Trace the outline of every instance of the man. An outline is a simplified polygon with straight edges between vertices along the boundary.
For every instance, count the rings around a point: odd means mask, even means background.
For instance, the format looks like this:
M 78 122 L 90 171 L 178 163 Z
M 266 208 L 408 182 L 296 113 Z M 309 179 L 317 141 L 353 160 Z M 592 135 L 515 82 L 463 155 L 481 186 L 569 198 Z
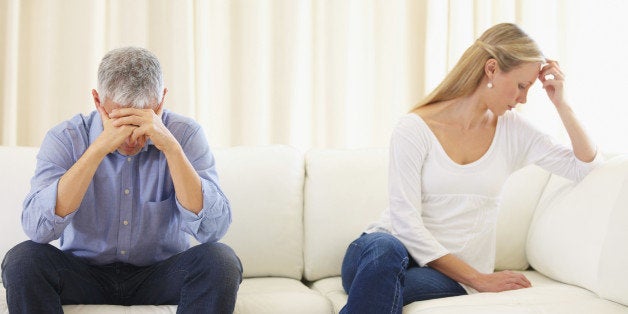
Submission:
M 50 130 L 41 145 L 35 174 L 31 182 L 31 190 L 25 199 L 22 220 L 23 229 L 32 240 L 21 243 L 8 252 L 2 264 L 2 274 L 10 313 L 62 313 L 62 304 L 114 304 L 125 305 L 148 304 L 178 304 L 178 313 L 232 313 L 242 273 L 240 261 L 230 247 L 217 242 L 226 232 L 231 221 L 230 204 L 219 187 L 213 156 L 200 126 L 192 120 L 163 109 L 165 93 L 162 72 L 158 59 L 146 49 L 129 47 L 109 51 L 102 60 L 98 72 L 98 91 L 91 90 L 96 109 L 89 115 L 78 115 Z M 190 248 L 189 235 L 194 236 L 201 244 Z M 60 238 L 60 250 L 47 243 Z

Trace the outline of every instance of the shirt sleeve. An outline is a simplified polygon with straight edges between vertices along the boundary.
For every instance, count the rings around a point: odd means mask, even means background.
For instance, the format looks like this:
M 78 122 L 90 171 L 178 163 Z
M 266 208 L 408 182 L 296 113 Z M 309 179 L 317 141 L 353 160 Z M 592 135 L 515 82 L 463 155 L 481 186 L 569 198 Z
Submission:
M 185 154 L 200 177 L 203 197 L 203 208 L 197 215 L 182 206 L 177 199 L 176 203 L 183 221 L 183 230 L 193 236 L 201 243 L 215 242 L 221 239 L 226 233 L 231 223 L 232 219 L 230 204 L 219 185 L 215 164 L 215 160 L 202 130 L 199 125 L 193 133 L 182 146 Z
M 46 243 L 58 239 L 69 224 L 74 216 L 75 212 L 64 217 L 56 216 L 55 211 L 57 196 L 57 189 L 59 180 L 74 163 L 72 155 L 67 148 L 69 144 L 64 142 L 62 138 L 50 130 L 45 137 L 37 156 L 37 164 L 34 175 L 31 180 L 31 190 L 27 195 L 23 204 L 22 221 L 22 225 L 25 232 L 28 237 L 35 242 L 42 243 Z
M 410 254 L 420 266 L 425 266 L 430 262 L 449 253 L 449 251 L 441 245 L 424 225 L 422 217 L 421 181 L 423 162 L 428 150 L 428 141 L 425 132 L 419 128 L 406 126 L 402 123 L 394 130 L 390 144 L 389 185 L 389 208 L 392 230 L 392 234 L 402 242 Z
M 515 124 L 515 132 L 518 146 L 513 150 L 521 152 L 515 154 L 515 158 L 519 160 L 519 168 L 529 164 L 535 164 L 548 171 L 576 182 L 580 182 L 583 178 L 603 161 L 601 154 L 597 153 L 593 161 L 589 162 L 584 162 L 578 159 L 573 152 L 572 148 L 556 142 L 552 137 L 538 130 L 522 117 L 514 114 Z

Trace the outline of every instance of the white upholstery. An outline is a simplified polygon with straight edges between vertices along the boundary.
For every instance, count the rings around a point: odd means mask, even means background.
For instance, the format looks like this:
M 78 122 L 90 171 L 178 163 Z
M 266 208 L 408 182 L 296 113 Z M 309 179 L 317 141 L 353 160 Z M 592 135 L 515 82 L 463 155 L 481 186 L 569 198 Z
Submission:
M 323 313 L 330 313 L 332 310 L 332 303 L 318 292 L 307 287 L 299 281 L 293 279 L 281 278 L 253 278 L 251 279 L 245 279 L 241 285 L 238 295 L 238 300 L 236 304 L 235 313 L 287 314 L 300 313 L 308 314 Z
M 347 296 L 342 288 L 339 275 L 342 259 L 348 243 L 356 238 L 368 223 L 377 218 L 386 205 L 388 151 L 384 148 L 348 150 L 311 150 L 304 154 L 287 146 L 216 148 L 215 153 L 220 182 L 232 205 L 234 221 L 224 241 L 234 248 L 243 263 L 245 278 L 238 293 L 235 313 L 335 313 L 345 304 Z M 404 313 L 583 313 L 628 313 L 628 252 L 625 248 L 628 235 L 628 157 L 616 157 L 577 185 L 549 174 L 536 167 L 527 167 L 514 174 L 505 185 L 497 231 L 496 269 L 526 269 L 529 262 L 536 270 L 524 272 L 533 284 L 533 288 L 501 293 L 488 293 L 411 303 L 404 307 Z M 0 220 L 0 252 L 3 256 L 8 249 L 26 238 L 20 226 L 21 203 L 29 187 L 29 180 L 33 173 L 37 148 L 0 147 L 2 216 Z M 65 313 L 176 313 L 176 306 L 152 306 L 64 305 Z M 5 291 L 0 287 L 0 313 L 6 313 Z
M 628 157 L 617 157 L 608 161 L 604 167 L 595 170 L 578 185 L 558 178 L 551 181 L 548 190 L 535 214 L 529 233 L 527 248 L 528 259 L 534 268 L 555 279 L 591 290 L 603 297 L 628 306 Z
M 502 197 L 497 227 L 496 256 L 495 269 L 500 270 L 526 270 L 529 266 L 526 256 L 526 243 L 528 228 L 532 219 L 534 211 L 551 174 L 536 166 L 528 166 L 512 174 L 504 185 L 502 192 Z
M 0 146 L 0 163 L 2 171 L 0 177 L 1 208 L 2 216 L 0 220 L 2 224 L 0 228 L 0 256 L 4 257 L 7 251 L 15 245 L 27 239 L 21 226 L 21 210 L 23 201 L 30 188 L 30 179 L 34 173 L 36 161 L 35 156 L 39 149 L 32 147 L 8 147 Z
M 355 239 L 364 231 L 367 224 L 378 218 L 387 201 L 387 151 L 383 149 L 361 149 L 359 150 L 316 150 L 306 153 L 306 171 L 304 216 L 306 228 L 304 253 L 305 261 L 305 279 L 312 281 L 331 276 L 339 276 L 342 259 L 349 243 Z
M 234 249 L 242 261 L 245 277 L 276 276 L 301 279 L 303 271 L 303 210 L 303 155 L 295 149 L 284 146 L 251 148 L 240 147 L 225 149 L 216 149 L 215 155 L 220 184 L 232 206 L 233 223 L 223 241 Z

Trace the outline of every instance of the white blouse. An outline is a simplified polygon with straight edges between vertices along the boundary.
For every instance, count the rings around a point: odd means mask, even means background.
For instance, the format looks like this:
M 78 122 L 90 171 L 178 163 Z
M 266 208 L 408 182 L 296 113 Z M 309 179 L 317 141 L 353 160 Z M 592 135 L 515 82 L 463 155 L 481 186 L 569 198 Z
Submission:
M 498 118 L 495 135 L 487 152 L 478 160 L 469 164 L 461 165 L 451 160 L 427 124 L 417 114 L 408 114 L 402 117 L 393 132 L 390 143 L 389 185 L 389 204 L 378 221 L 368 226 L 366 232 L 387 232 L 399 239 L 417 263 L 422 266 L 449 253 L 458 257 L 482 273 L 493 273 L 495 260 L 496 228 L 501 189 L 510 174 L 529 164 L 536 164 L 548 171 L 575 181 L 581 180 L 601 161 L 599 155 L 590 163 L 582 162 L 576 158 L 571 148 L 556 143 L 548 136 L 542 133 L 514 112 L 507 112 Z

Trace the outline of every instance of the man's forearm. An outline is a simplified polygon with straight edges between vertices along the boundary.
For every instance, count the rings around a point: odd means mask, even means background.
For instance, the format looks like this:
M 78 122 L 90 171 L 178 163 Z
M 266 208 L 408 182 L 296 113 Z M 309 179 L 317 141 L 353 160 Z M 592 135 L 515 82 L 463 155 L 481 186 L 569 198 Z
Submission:
M 183 150 L 178 145 L 178 149 L 173 149 L 172 151 L 164 152 L 168 163 L 168 165 L 173 182 L 176 196 L 180 204 L 185 208 L 197 214 L 203 209 L 203 199 L 201 183 L 201 179 L 186 156 Z
M 55 208 L 55 214 L 61 217 L 64 217 L 78 209 L 98 167 L 106 154 L 105 154 L 92 145 L 88 148 L 72 167 L 60 178 L 57 189 L 57 196 Z

